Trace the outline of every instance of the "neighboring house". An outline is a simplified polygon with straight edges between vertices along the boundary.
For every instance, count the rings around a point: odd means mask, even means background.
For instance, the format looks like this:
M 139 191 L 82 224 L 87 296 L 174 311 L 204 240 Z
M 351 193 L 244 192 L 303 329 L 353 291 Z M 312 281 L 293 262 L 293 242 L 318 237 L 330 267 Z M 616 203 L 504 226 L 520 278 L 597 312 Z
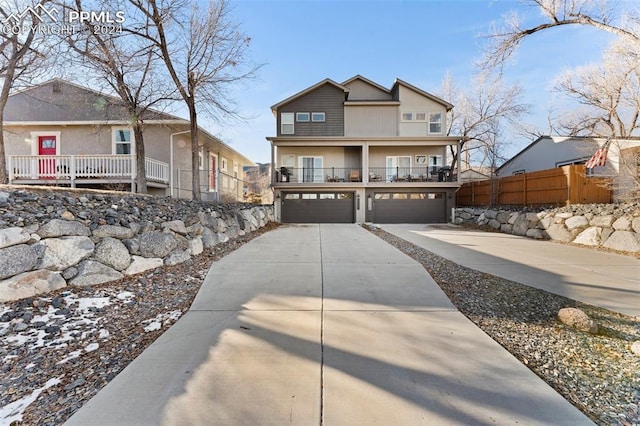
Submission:
M 596 151 L 606 143 L 607 138 L 582 137 L 541 136 L 515 155 L 496 170 L 496 175 L 502 177 L 576 164 L 585 164 L 593 155 Z M 628 180 L 628 173 L 634 173 L 637 177 L 640 166 L 638 163 L 640 146 L 640 139 L 612 140 L 607 151 L 607 161 L 605 166 L 599 166 L 592 169 L 587 169 L 590 175 L 614 178 L 614 200 L 623 197 L 628 185 L 633 185 Z
M 277 136 L 270 137 L 273 172 L 272 186 L 275 198 L 276 215 L 281 222 L 340 222 L 415 223 L 446 222 L 455 201 L 455 193 L 460 184 L 447 165 L 449 148 L 459 150 L 459 137 L 446 136 L 446 113 L 453 107 L 449 103 L 399 79 L 389 89 L 358 75 L 342 83 L 326 79 L 272 106 L 277 124 Z
M 4 114 L 4 135 L 7 166 L 11 184 L 30 184 L 98 188 L 135 189 L 135 140 L 126 110 L 119 99 L 60 79 L 54 79 L 14 94 L 9 97 Z M 184 119 L 154 110 L 148 110 L 144 115 L 144 138 L 148 192 L 156 195 L 191 198 L 191 161 L 189 121 Z M 201 188 L 203 200 L 242 200 L 243 193 L 242 176 L 243 167 L 254 163 L 207 132 L 199 129 Z
M 460 174 L 460 182 L 469 182 L 486 180 L 491 178 L 491 172 L 490 168 L 486 167 L 480 167 L 468 166 L 468 168 L 463 168 Z

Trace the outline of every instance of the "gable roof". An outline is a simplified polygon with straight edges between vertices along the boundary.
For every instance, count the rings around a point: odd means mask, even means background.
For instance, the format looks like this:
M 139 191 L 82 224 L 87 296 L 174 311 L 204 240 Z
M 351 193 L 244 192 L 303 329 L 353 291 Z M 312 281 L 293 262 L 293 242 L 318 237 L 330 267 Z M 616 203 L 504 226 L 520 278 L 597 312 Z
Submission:
M 5 122 L 86 122 L 129 121 L 129 115 L 123 101 L 115 96 L 108 95 L 96 90 L 78 85 L 59 78 L 55 78 L 12 94 L 8 98 L 3 117 Z M 142 120 L 154 120 L 170 122 L 189 122 L 187 120 L 150 108 L 143 113 Z
M 272 106 L 270 110 L 275 113 L 277 109 L 305 95 L 326 84 L 329 84 L 345 92 L 345 100 L 347 96 L 350 89 L 328 78 L 326 78 L 318 83 L 299 92 Z
M 394 92 L 397 90 L 398 86 L 403 86 L 417 93 L 430 99 L 435 102 L 440 104 L 446 107 L 447 111 L 451 110 L 453 107 L 453 105 L 440 98 L 425 91 L 402 80 L 398 78 L 395 81 L 391 91 Z
M 360 80 L 369 85 L 372 86 L 381 91 L 388 94 L 390 93 L 390 90 L 358 74 L 353 77 L 349 79 L 342 83 L 340 83 L 344 86 L 346 86 L 350 83 L 356 80 Z
M 558 136 L 542 135 L 533 141 L 524 148 L 509 159 L 499 167 L 496 169 L 496 173 L 499 173 L 504 168 L 523 155 L 535 146 L 543 141 L 550 140 L 554 142 L 561 142 L 569 140 L 581 140 L 587 143 L 594 143 L 594 150 L 600 145 L 599 141 L 605 142 L 606 138 L 593 137 L 585 136 L 575 136 L 571 137 L 567 136 Z

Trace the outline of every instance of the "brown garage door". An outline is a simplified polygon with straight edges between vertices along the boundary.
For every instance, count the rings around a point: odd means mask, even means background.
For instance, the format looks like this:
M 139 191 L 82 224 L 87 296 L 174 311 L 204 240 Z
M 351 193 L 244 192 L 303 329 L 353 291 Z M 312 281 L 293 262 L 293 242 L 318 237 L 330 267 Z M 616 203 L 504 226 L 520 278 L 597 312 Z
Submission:
M 412 192 L 408 193 L 375 193 L 373 205 L 373 220 L 377 223 L 442 223 L 446 222 L 446 214 L 445 193 L 435 192 Z
M 282 198 L 281 209 L 281 221 L 284 223 L 352 223 L 355 221 L 354 212 L 354 192 L 284 192 L 281 196 Z

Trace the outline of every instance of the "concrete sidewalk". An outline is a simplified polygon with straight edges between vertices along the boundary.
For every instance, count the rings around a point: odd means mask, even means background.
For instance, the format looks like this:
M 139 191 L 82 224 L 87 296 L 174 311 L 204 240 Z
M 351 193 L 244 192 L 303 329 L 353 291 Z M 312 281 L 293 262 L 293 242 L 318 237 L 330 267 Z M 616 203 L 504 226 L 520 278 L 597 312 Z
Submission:
M 146 350 L 68 421 L 68 425 L 347 425 L 382 424 L 390 425 L 445 424 L 591 424 L 590 420 L 457 311 L 422 267 L 415 261 L 356 225 L 287 225 L 259 237 L 213 265 L 190 311 Z
M 382 225 L 382 229 L 461 265 L 590 304 L 633 316 L 640 316 L 640 259 L 591 249 L 505 234 L 473 230 L 453 225 L 422 225 L 404 224 L 400 225 Z

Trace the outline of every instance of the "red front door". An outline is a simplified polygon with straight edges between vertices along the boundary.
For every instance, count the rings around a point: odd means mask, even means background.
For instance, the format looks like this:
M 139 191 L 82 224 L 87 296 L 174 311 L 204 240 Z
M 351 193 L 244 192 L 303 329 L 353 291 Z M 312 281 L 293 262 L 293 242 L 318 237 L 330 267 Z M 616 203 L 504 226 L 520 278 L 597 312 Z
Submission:
M 38 136 L 38 154 L 41 156 L 56 156 L 56 136 Z M 50 179 L 55 177 L 56 171 L 56 161 L 52 158 L 42 158 L 38 160 L 39 166 L 39 177 L 41 178 Z

